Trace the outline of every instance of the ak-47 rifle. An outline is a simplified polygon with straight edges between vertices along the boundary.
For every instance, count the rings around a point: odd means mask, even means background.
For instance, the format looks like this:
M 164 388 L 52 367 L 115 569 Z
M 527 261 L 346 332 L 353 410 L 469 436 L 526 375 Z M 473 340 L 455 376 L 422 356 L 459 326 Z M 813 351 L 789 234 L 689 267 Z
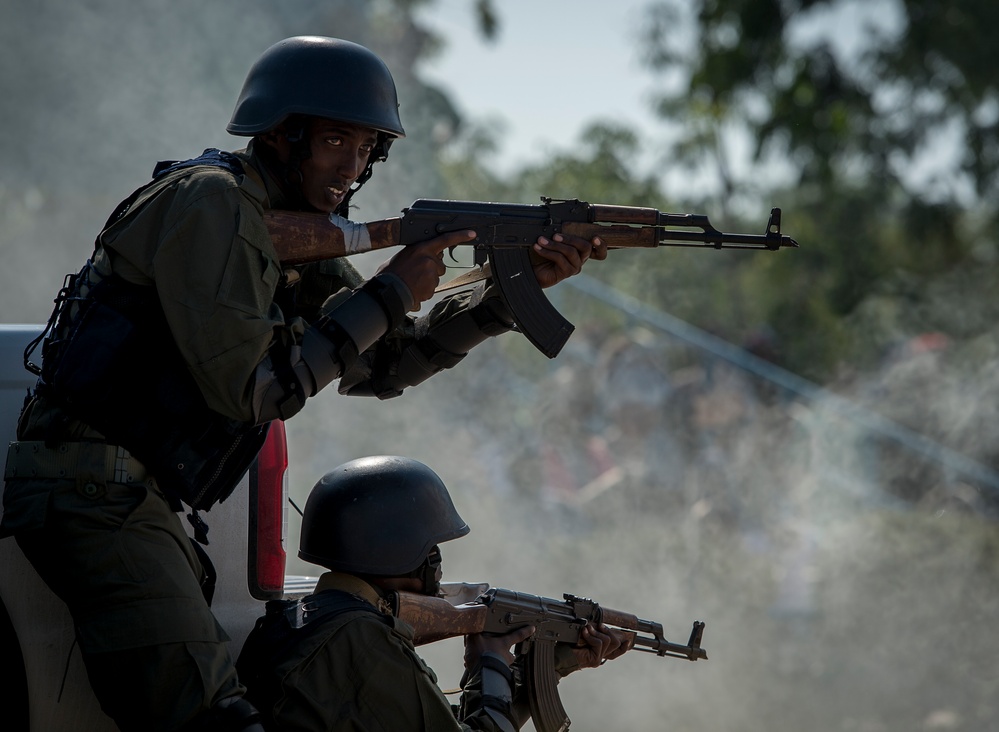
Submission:
M 722 233 L 712 226 L 705 215 L 664 213 L 652 208 L 591 204 L 582 201 L 542 198 L 542 205 L 420 199 L 395 218 L 366 223 L 353 222 L 337 215 L 270 211 L 263 215 L 280 260 L 288 266 L 424 241 L 449 232 L 474 229 L 478 237 L 470 243 L 478 269 L 443 286 L 455 286 L 492 276 L 520 331 L 550 359 L 558 354 L 574 328 L 547 300 L 532 273 L 531 248 L 539 236 L 551 237 L 559 232 L 590 239 L 598 235 L 611 249 L 668 246 L 770 250 L 798 246 L 795 240 L 780 233 L 781 209 L 773 207 L 764 235 Z
M 517 653 L 524 658 L 525 683 L 533 722 L 537 732 L 565 732 L 571 723 L 557 693 L 558 674 L 555 669 L 555 647 L 558 642 L 576 646 L 582 629 L 589 623 L 600 623 L 635 633 L 634 648 L 659 655 L 691 660 L 708 659 L 700 644 L 705 623 L 696 621 L 686 645 L 671 643 L 664 638 L 661 624 L 602 606 L 588 599 L 565 593 L 563 601 L 497 588 L 487 589 L 470 602 L 459 603 L 462 590 L 489 586 L 447 583 L 442 587 L 450 597 L 433 597 L 405 592 L 396 592 L 391 599 L 395 615 L 414 628 L 414 644 L 421 645 L 449 638 L 478 633 L 505 634 L 524 626 L 535 626 L 535 633 L 517 647 Z

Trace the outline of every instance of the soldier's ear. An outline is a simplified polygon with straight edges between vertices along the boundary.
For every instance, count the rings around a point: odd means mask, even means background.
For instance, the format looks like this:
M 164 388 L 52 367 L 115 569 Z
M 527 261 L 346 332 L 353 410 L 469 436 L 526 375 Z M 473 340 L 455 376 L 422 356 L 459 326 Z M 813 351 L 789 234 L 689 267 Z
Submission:
M 284 124 L 282 124 L 266 132 L 258 134 L 255 137 L 259 143 L 266 146 L 271 149 L 279 161 L 286 162 L 290 159 L 291 142 L 289 140 Z

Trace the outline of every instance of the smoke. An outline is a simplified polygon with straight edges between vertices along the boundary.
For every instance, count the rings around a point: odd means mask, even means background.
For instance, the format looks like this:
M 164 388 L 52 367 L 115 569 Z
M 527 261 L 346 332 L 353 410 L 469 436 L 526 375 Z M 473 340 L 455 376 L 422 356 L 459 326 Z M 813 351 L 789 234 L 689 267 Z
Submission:
M 353 0 L 276 3 L 265 0 L 238 0 L 129 3 L 122 0 L 92 0 L 70 4 L 47 0 L 29 3 L 0 0 L 0 107 L 4 119 L 0 150 L 4 164 L 0 171 L 0 245 L 5 253 L 4 284 L 0 297 L 5 322 L 39 322 L 46 317 L 65 272 L 78 270 L 92 249 L 94 238 L 116 204 L 148 179 L 157 160 L 192 158 L 207 147 L 242 148 L 246 139 L 230 137 L 224 130 L 248 68 L 264 49 L 283 38 L 299 34 L 333 35 L 352 39 L 375 49 L 394 71 L 404 106 L 411 110 L 405 123 L 413 144 L 398 149 L 372 182 L 364 219 L 392 216 L 411 201 L 415 172 L 430 169 L 426 106 L 414 87 L 411 67 L 422 42 L 417 35 L 395 39 L 406 27 L 375 20 L 382 4 Z
M 994 490 L 879 432 L 855 414 L 844 414 L 819 398 L 804 398 L 689 346 L 683 339 L 635 326 L 626 339 L 580 329 L 556 362 L 525 364 L 514 335 L 478 350 L 463 365 L 392 402 L 354 405 L 334 396 L 329 403 L 352 420 L 325 419 L 319 409 L 289 425 L 294 449 L 325 456 L 315 470 L 365 447 L 355 425 L 364 423 L 380 435 L 379 450 L 413 456 L 439 470 L 473 532 L 443 547 L 445 579 L 476 581 L 556 598 L 569 591 L 662 623 L 668 639 L 685 643 L 692 620 L 705 620 L 704 646 L 711 660 L 695 663 L 634 652 L 596 671 L 578 672 L 559 686 L 574 729 L 711 730 L 802 729 L 844 730 L 991 729 L 995 710 L 997 644 L 987 622 L 998 608 Z M 903 346 L 879 371 L 838 384 L 839 394 L 947 442 L 989 465 L 998 382 L 993 354 L 973 356 L 934 337 Z M 460 641 L 421 649 L 448 689 L 460 679 Z M 317 447 L 303 445 L 303 431 Z
M 812 397 L 796 394 L 617 311 L 596 320 L 625 324 L 611 333 L 580 316 L 610 306 L 583 302 L 561 287 L 550 293 L 578 327 L 563 355 L 549 363 L 514 333 L 481 347 L 453 370 L 387 403 L 324 393 L 289 423 L 292 495 L 300 506 L 319 476 L 344 461 L 370 454 L 402 454 L 423 461 L 441 473 L 472 533 L 444 547 L 445 579 L 477 581 L 557 598 L 568 591 L 663 624 L 669 641 L 685 642 L 693 620 L 704 620 L 708 661 L 693 663 L 636 653 L 565 679 L 559 688 L 576 730 L 627 729 L 685 732 L 787 729 L 874 732 L 995 729 L 999 648 L 989 623 L 999 609 L 994 491 L 934 455 L 914 450 Z M 154 162 L 240 145 L 223 131 L 249 63 L 269 44 L 295 33 L 327 33 L 369 43 L 387 58 L 399 81 L 407 136 L 357 199 L 360 220 L 390 216 L 416 198 L 434 195 L 437 183 L 427 172 L 439 99 L 418 84 L 411 67 L 424 39 L 373 17 L 382 4 L 352 1 L 277 3 L 255 0 L 135 4 L 119 0 L 1 2 L 0 91 L 5 134 L 0 137 L 0 230 L 5 263 L 0 297 L 6 322 L 41 322 L 65 273 L 79 268 L 110 209 L 148 176 Z M 988 466 L 994 465 L 999 348 L 993 335 L 958 344 L 928 338 L 906 341 L 874 373 L 849 375 L 835 392 Z M 460 641 L 420 649 L 448 688 L 460 679 Z M 292 515 L 289 570 L 312 575 L 319 569 L 295 559 L 298 519 Z M 779 347 L 763 335 L 752 347 L 779 362 Z M 937 309 L 969 307 L 951 292 L 933 302 Z

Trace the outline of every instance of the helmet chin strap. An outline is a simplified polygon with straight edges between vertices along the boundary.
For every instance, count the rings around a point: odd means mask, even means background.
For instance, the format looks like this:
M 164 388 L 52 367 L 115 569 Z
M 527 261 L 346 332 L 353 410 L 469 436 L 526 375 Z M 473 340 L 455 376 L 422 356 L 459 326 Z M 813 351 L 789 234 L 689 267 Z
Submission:
M 370 179 L 373 171 L 373 165 L 375 161 L 371 159 L 363 172 L 347 191 L 343 199 L 335 211 L 336 214 L 345 218 L 349 218 L 348 214 L 351 200 L 353 196 L 361 187 L 366 182 Z
M 311 156 L 308 138 L 306 134 L 306 123 L 304 119 L 295 119 L 293 123 L 289 124 L 286 137 L 290 145 L 289 159 L 284 167 L 284 179 L 287 186 L 286 193 L 292 206 L 299 209 L 309 207 L 302 189 L 303 177 L 300 164 Z
M 387 159 L 388 151 L 393 139 L 384 132 L 378 132 L 378 142 L 375 149 L 372 153 L 366 168 L 346 193 L 344 199 L 336 209 L 335 213 L 345 218 L 349 218 L 348 214 L 351 200 L 353 196 L 372 176 L 374 163 L 383 161 Z
M 440 584 L 442 577 L 442 556 L 439 547 L 435 545 L 432 549 L 423 563 L 414 573 L 419 578 L 422 580 L 423 586 L 422 594 L 433 597 L 440 596 Z

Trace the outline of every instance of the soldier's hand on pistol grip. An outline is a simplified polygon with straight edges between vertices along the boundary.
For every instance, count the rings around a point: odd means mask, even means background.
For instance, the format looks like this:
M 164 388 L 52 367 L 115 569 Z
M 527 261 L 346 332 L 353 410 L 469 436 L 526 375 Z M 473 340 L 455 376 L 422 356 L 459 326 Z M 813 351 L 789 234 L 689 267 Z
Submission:
M 418 310 L 421 303 L 431 298 L 442 277 L 447 272 L 443 257 L 446 250 L 474 239 L 476 234 L 471 231 L 458 231 L 448 233 L 426 241 L 406 246 L 378 269 L 378 274 L 391 273 L 400 278 L 409 288 L 415 303 L 414 310 Z

